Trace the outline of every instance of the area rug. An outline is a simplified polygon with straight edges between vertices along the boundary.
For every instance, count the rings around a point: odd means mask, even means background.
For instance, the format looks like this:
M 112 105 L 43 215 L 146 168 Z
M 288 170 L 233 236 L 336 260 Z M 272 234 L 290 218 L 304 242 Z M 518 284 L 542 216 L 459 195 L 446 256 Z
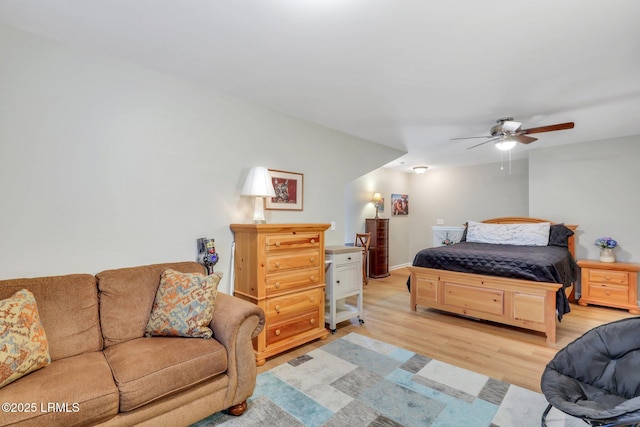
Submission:
M 439 361 L 356 333 L 351 333 L 343 337 L 259 375 L 254 395 L 248 400 L 248 409 L 241 417 L 235 417 L 219 412 L 197 423 L 191 427 L 235 426 L 252 427 L 321 427 L 355 426 L 386 427 L 414 426 L 453 427 L 461 426 L 512 427 L 540 426 L 541 416 L 547 404 L 544 395 Z M 583 422 L 553 409 L 547 419 L 548 427 L 571 427 L 584 426 Z

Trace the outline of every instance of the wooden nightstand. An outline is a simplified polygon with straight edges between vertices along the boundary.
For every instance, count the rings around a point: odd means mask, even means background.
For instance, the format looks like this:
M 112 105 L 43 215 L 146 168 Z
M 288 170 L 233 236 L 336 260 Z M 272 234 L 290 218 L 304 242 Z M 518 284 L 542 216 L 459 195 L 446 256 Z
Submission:
M 581 268 L 581 290 L 582 294 L 578 302 L 579 305 L 584 306 L 591 304 L 627 309 L 631 314 L 640 314 L 640 310 L 637 303 L 637 275 L 640 270 L 640 264 L 630 263 L 604 263 L 599 261 L 585 260 L 577 260 L 578 264 Z

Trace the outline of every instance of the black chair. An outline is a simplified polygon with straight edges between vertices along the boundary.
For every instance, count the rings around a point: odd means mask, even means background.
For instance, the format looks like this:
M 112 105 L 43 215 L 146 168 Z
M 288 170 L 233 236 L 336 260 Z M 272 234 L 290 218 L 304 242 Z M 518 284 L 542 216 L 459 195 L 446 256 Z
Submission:
M 541 379 L 541 389 L 549 404 L 542 416 L 541 427 L 546 427 L 546 417 L 552 407 L 572 416 L 582 419 L 591 426 L 640 426 L 640 316 L 612 322 L 592 329 L 559 351 L 547 365 Z

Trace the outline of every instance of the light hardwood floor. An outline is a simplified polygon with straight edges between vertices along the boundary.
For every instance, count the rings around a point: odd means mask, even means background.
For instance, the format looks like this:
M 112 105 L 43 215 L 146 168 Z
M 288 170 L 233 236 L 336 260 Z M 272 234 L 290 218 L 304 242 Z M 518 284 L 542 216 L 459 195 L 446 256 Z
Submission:
M 571 312 L 564 316 L 557 329 L 557 343 L 547 345 L 544 334 L 483 321 L 471 320 L 421 307 L 415 312 L 410 310 L 406 281 L 409 273 L 406 268 L 391 271 L 390 277 L 382 279 L 370 279 L 364 290 L 364 324 L 360 325 L 356 319 L 339 323 L 335 334 L 330 334 L 326 340 L 317 340 L 267 360 L 266 364 L 258 368 L 259 373 L 277 366 L 349 333 L 354 332 L 401 347 L 426 356 L 499 379 L 535 391 L 540 391 L 540 378 L 545 366 L 557 351 L 593 327 L 616 320 L 633 316 L 624 310 L 594 306 L 582 307 L 576 304 L 571 304 Z

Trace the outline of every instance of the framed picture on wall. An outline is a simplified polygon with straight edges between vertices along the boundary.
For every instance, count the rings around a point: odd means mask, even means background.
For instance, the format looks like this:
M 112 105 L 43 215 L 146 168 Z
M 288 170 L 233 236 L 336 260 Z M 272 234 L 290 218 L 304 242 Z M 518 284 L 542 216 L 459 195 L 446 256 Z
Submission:
M 303 174 L 300 173 L 269 169 L 273 184 L 276 196 L 271 198 L 265 198 L 265 209 L 272 210 L 303 210 Z
M 409 196 L 405 194 L 391 194 L 391 211 L 392 215 L 408 215 L 409 211 Z

